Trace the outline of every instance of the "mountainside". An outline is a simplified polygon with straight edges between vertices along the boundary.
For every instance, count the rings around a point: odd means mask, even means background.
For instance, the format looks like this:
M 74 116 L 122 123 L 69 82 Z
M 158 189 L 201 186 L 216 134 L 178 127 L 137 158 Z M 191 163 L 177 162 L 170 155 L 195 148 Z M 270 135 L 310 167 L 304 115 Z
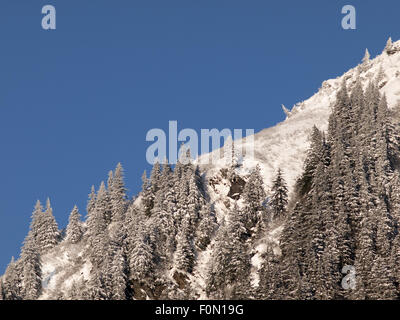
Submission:
M 245 175 L 257 164 L 261 166 L 261 171 L 266 187 L 270 187 L 273 178 L 279 168 L 283 169 L 290 191 L 301 172 L 306 152 L 309 145 L 309 136 L 314 125 L 323 131 L 327 130 L 329 116 L 331 112 L 331 107 L 336 99 L 336 95 L 343 80 L 350 86 L 355 84 L 359 75 L 364 88 L 372 81 L 379 77 L 379 86 L 381 94 L 386 94 L 389 108 L 400 107 L 400 53 L 394 49 L 390 55 L 385 52 L 371 60 L 365 65 L 361 64 L 335 79 L 328 80 L 323 82 L 318 92 L 308 99 L 293 106 L 291 110 L 286 112 L 287 116 L 285 120 L 273 127 L 265 129 L 255 134 L 254 140 L 255 144 L 255 150 L 254 159 L 248 159 L 244 154 L 242 167 L 238 173 Z M 225 166 L 224 158 L 204 168 L 208 177 L 212 177 L 217 174 L 220 168 Z M 246 139 L 235 141 L 235 148 L 245 148 Z M 393 43 L 394 48 L 400 48 L 400 41 Z
M 87 220 L 81 224 L 77 209 L 71 213 L 70 223 L 65 233 L 59 233 L 53 220 L 50 203 L 43 209 L 40 203 L 36 204 L 30 233 L 26 238 L 20 260 L 12 261 L 0 284 L 0 297 L 11 299 L 131 299 L 276 298 L 276 296 L 260 293 L 257 288 L 268 288 L 281 294 L 278 298 L 338 298 L 337 290 L 327 297 L 306 286 L 315 285 L 307 272 L 313 268 L 299 258 L 299 282 L 308 281 L 295 295 L 282 295 L 282 288 L 294 290 L 283 278 L 278 286 L 272 279 L 279 278 L 275 264 L 281 255 L 289 252 L 296 256 L 286 244 L 295 239 L 301 248 L 307 241 L 297 239 L 301 236 L 294 233 L 293 238 L 281 239 L 282 230 L 287 238 L 292 224 L 297 224 L 295 212 L 321 211 L 320 220 L 329 209 L 315 208 L 314 195 L 318 177 L 333 178 L 331 189 L 338 188 L 329 166 L 341 162 L 334 157 L 350 157 L 351 173 L 337 173 L 346 178 L 355 174 L 357 167 L 356 155 L 371 147 L 357 144 L 358 135 L 362 136 L 362 129 L 349 129 L 349 136 L 337 137 L 343 131 L 338 119 L 341 115 L 338 97 L 355 96 L 359 87 L 365 96 L 366 105 L 375 99 L 381 103 L 386 98 L 391 114 L 390 121 L 395 122 L 400 104 L 400 41 L 393 43 L 389 42 L 382 54 L 370 61 L 368 51 L 361 64 L 335 79 L 325 81 L 318 92 L 307 100 L 296 104 L 291 110 L 283 109 L 287 116 L 286 120 L 271 128 L 265 129 L 254 135 L 254 159 L 244 155 L 233 165 L 226 165 L 226 158 L 207 165 L 201 165 L 201 157 L 190 164 L 178 163 L 174 170 L 167 164 L 154 167 L 149 179 L 145 176 L 142 193 L 133 200 L 126 199 L 121 165 L 109 175 L 107 186 L 103 183 L 96 193 L 93 189 L 89 199 Z M 321 165 L 313 167 L 311 182 L 306 181 L 308 151 L 316 134 L 314 126 L 327 134 L 327 139 L 322 133 L 317 143 L 323 145 L 320 157 L 329 157 L 325 168 Z M 359 228 L 358 223 L 349 222 L 351 237 L 355 239 L 347 264 L 357 264 Z M 390 178 L 398 170 L 396 161 L 389 155 L 387 161 L 391 162 Z M 370 194 L 374 194 L 375 183 L 365 168 Z M 248 139 L 234 141 L 234 149 L 244 149 Z M 393 193 L 387 199 L 377 191 L 388 204 L 388 213 L 392 209 Z M 306 185 L 307 192 L 302 192 L 296 184 L 297 180 Z M 384 173 L 377 174 L 380 161 L 378 156 L 374 166 L 379 180 Z M 328 247 L 329 242 L 324 233 L 322 239 L 324 249 Z M 397 219 L 388 223 L 397 233 Z M 353 123 L 357 116 L 352 98 L 352 115 Z M 396 248 L 394 238 L 390 235 L 390 249 Z M 310 202 L 307 208 L 299 207 L 298 202 Z M 371 83 L 375 83 L 376 91 L 372 96 Z M 288 260 L 282 259 L 282 265 L 289 265 Z M 306 220 L 312 231 L 315 225 Z M 330 259 L 326 264 L 336 265 Z M 353 191 L 363 189 L 357 185 Z M 339 114 L 331 116 L 333 111 Z

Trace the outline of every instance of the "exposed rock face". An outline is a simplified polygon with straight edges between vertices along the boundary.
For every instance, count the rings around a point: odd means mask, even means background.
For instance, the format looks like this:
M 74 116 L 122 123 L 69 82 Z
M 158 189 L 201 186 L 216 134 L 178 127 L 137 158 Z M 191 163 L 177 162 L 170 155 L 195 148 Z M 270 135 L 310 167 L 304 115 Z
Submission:
M 228 196 L 229 197 L 235 200 L 238 200 L 243 191 L 245 184 L 246 184 L 244 180 L 239 176 L 235 176 L 230 180 L 231 184 Z

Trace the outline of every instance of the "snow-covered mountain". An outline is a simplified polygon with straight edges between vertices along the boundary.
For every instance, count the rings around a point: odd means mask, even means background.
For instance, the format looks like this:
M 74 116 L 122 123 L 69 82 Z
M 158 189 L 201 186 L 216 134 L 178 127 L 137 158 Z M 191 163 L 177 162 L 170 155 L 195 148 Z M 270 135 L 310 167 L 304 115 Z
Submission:
M 243 151 L 240 165 L 235 172 L 245 180 L 252 169 L 259 165 L 266 189 L 267 194 L 271 193 L 272 182 L 279 168 L 283 171 L 288 186 L 289 192 L 293 191 L 294 184 L 301 173 L 309 144 L 309 136 L 314 125 L 322 131 L 326 131 L 328 126 L 328 119 L 331 112 L 331 108 L 336 99 L 336 94 L 344 80 L 348 88 L 352 88 L 359 77 L 365 89 L 371 81 L 378 81 L 380 91 L 386 95 L 389 108 L 400 108 L 400 40 L 392 44 L 391 50 L 384 49 L 380 55 L 370 60 L 368 51 L 366 51 L 366 60 L 337 78 L 324 81 L 317 93 L 306 100 L 295 104 L 290 111 L 282 105 L 283 111 L 287 116 L 285 120 L 271 128 L 267 128 L 255 134 L 254 139 L 254 157 L 246 157 L 246 138 L 234 141 L 234 148 Z M 232 184 L 223 174 L 227 162 L 225 158 L 219 158 L 212 153 L 226 154 L 226 151 L 216 150 L 211 153 L 201 156 L 218 160 L 202 167 L 209 185 L 208 192 L 213 202 L 218 217 L 222 219 L 228 213 L 233 202 L 228 196 Z M 258 279 L 257 272 L 261 265 L 260 258 L 265 251 L 267 242 L 273 246 L 275 252 L 279 251 L 279 238 L 283 227 L 278 225 L 254 248 L 252 263 L 253 267 L 252 274 L 254 284 Z M 203 257 L 202 266 L 207 265 L 206 257 Z M 229 144 L 227 148 L 233 148 Z M 201 158 L 197 161 L 201 164 Z
M 244 155 L 235 173 L 245 181 L 248 175 L 256 165 L 260 166 L 267 194 L 270 192 L 271 183 L 279 168 L 282 169 L 290 191 L 292 191 L 295 183 L 303 168 L 303 164 L 309 144 L 308 140 L 311 130 L 314 125 L 323 131 L 327 130 L 328 118 L 331 112 L 331 107 L 336 98 L 336 94 L 344 80 L 348 88 L 352 88 L 358 78 L 362 81 L 364 88 L 373 80 L 377 81 L 381 92 L 386 94 L 389 108 L 400 108 L 400 40 L 385 49 L 382 54 L 370 60 L 368 53 L 362 63 L 339 77 L 323 82 L 319 91 L 307 100 L 297 103 L 290 111 L 284 108 L 287 118 L 282 122 L 273 127 L 262 130 L 254 135 L 254 159 Z M 61 243 L 42 257 L 42 278 L 43 292 L 40 299 L 56 298 L 54 291 L 69 291 L 73 283 L 82 279 L 89 280 L 91 276 L 91 263 L 83 258 L 84 247 L 80 244 Z M 207 191 L 210 201 L 216 212 L 219 224 L 225 218 L 226 214 L 232 207 L 233 199 L 229 196 L 233 184 L 226 175 L 227 164 L 224 158 L 216 162 L 199 166 L 207 183 Z M 204 279 L 208 270 L 210 257 L 215 245 L 212 240 L 206 249 L 199 253 L 193 273 L 189 277 L 193 288 L 200 298 L 204 298 Z M 253 268 L 252 273 L 253 283 L 257 284 L 257 271 L 260 266 L 260 257 L 264 250 L 266 242 L 274 244 L 274 251 L 279 251 L 279 236 L 283 226 L 276 225 L 254 248 L 252 262 Z M 234 142 L 236 149 L 246 149 L 245 145 L 250 142 L 245 138 Z M 216 149 L 213 153 L 222 152 Z M 200 157 L 208 157 L 211 155 L 204 155 Z M 201 158 L 196 160 L 201 164 Z M 171 279 L 174 271 L 171 270 Z
M 309 144 L 309 135 L 313 126 L 317 126 L 321 131 L 326 131 L 332 103 L 336 101 L 336 94 L 344 80 L 350 89 L 359 76 L 365 89 L 370 81 L 379 79 L 379 86 L 382 93 L 386 94 L 389 108 L 400 107 L 400 41 L 393 43 L 392 50 L 387 53 L 385 49 L 381 55 L 357 66 L 337 78 L 324 81 L 319 91 L 308 99 L 294 105 L 290 111 L 284 108 L 287 117 L 284 121 L 270 128 L 265 129 L 255 134 L 254 139 L 254 158 L 243 156 L 242 165 L 236 172 L 240 175 L 245 176 L 258 164 L 261 168 L 262 175 L 268 192 L 273 178 L 280 167 L 283 171 L 289 188 L 291 191 L 295 182 L 302 170 L 305 157 Z M 213 186 L 211 193 L 226 195 L 228 186 L 221 176 L 220 171 L 225 165 L 225 158 L 203 167 L 208 179 L 214 181 L 220 180 L 222 182 Z M 235 141 L 235 148 L 245 150 L 246 138 Z M 212 153 L 221 152 L 216 150 Z M 202 157 L 209 157 L 208 154 Z
M 244 156 L 236 173 L 245 180 L 247 175 L 256 165 L 260 166 L 267 193 L 270 191 L 271 182 L 279 167 L 283 170 L 289 189 L 292 190 L 295 182 L 302 171 L 305 157 L 309 144 L 309 135 L 313 126 L 317 126 L 321 130 L 327 130 L 328 118 L 331 112 L 331 106 L 343 80 L 350 89 L 359 76 L 365 88 L 370 81 L 378 79 L 381 92 L 386 94 L 388 102 L 390 108 L 400 107 L 400 40 L 394 44 L 389 54 L 385 49 L 382 54 L 373 59 L 364 62 L 335 79 L 331 79 L 323 82 L 319 91 L 308 99 L 294 105 L 290 111 L 286 109 L 287 119 L 273 127 L 265 129 L 255 134 L 254 139 L 254 158 Z M 43 258 L 43 277 L 45 284 L 43 299 L 51 297 L 48 291 L 60 285 L 68 289 L 73 279 L 90 277 L 90 262 L 83 262 L 78 269 L 74 263 L 80 259 L 80 248 L 72 245 L 61 245 Z M 208 184 L 208 192 L 217 214 L 219 220 L 223 219 L 233 200 L 228 197 L 231 186 L 230 181 L 224 176 L 223 171 L 226 166 L 225 160 L 223 159 L 211 164 L 200 166 Z M 213 247 L 212 242 L 207 249 L 200 254 L 191 280 L 201 297 L 203 296 L 204 279 Z M 257 282 L 256 272 L 260 265 L 259 258 L 266 246 L 261 242 L 255 249 L 252 261 L 253 265 L 253 279 Z M 278 243 L 279 233 L 283 229 L 279 226 L 267 236 L 266 241 L 275 243 L 275 249 L 279 250 Z M 246 138 L 235 141 L 235 148 L 245 150 Z M 213 152 L 221 152 L 220 149 Z

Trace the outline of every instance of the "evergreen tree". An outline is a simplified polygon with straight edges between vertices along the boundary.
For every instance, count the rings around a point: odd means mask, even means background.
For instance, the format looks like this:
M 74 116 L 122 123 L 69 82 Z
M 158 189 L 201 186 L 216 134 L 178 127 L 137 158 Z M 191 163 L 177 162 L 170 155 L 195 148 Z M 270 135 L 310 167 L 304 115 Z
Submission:
M 0 301 L 5 300 L 6 295 L 5 291 L 2 277 L 0 277 Z
M 43 208 L 40 201 L 38 200 L 37 199 L 32 215 L 29 233 L 30 233 L 30 237 L 36 242 L 38 247 L 42 246 L 41 245 L 39 241 L 39 236 L 41 232 L 42 229 L 43 231 Z
M 211 298 L 224 299 L 242 299 L 246 297 L 250 286 L 250 267 L 251 269 L 250 257 L 245 239 L 246 228 L 244 226 L 237 206 L 235 206 L 230 216 L 230 221 L 226 224 L 220 227 L 219 234 L 216 240 L 216 246 L 212 256 L 212 264 L 206 282 L 206 291 Z
M 193 269 L 195 258 L 195 249 L 193 243 L 193 239 L 192 237 L 193 231 L 191 227 L 190 218 L 189 216 L 186 216 L 182 222 L 181 229 L 178 234 L 177 245 L 177 249 L 175 255 L 175 264 L 177 268 L 183 271 L 191 273 Z
M 389 262 L 392 267 L 392 273 L 395 287 L 397 288 L 397 294 L 399 298 L 400 296 L 400 236 L 398 233 L 394 239 L 393 239 L 391 252 L 390 257 L 390 262 Z
M 363 60 L 362 59 L 363 64 L 368 64 L 370 60 L 370 55 L 368 49 L 367 50 L 366 48 L 365 53 Z
M 40 255 L 46 253 L 55 246 L 57 245 L 60 236 L 57 224 L 52 213 L 52 209 L 48 198 L 46 206 L 46 210 L 44 213 L 40 201 L 37 201 L 34 211 L 32 215 L 32 221 L 30 227 L 29 236 L 32 240 Z
M 80 218 L 81 216 L 78 210 L 77 206 L 74 206 L 69 218 L 69 223 L 67 227 L 66 236 L 66 241 L 75 244 L 81 241 L 83 233 L 82 224 Z
M 261 299 L 270 300 L 276 297 L 277 285 L 278 279 L 277 268 L 275 258 L 271 245 L 268 245 L 267 249 L 265 253 L 262 265 L 259 271 L 259 279 L 258 290 Z
M 154 196 L 151 192 L 150 187 L 150 182 L 148 178 L 147 179 L 147 175 L 146 171 L 144 171 L 142 177 L 142 189 L 141 193 L 142 201 L 141 199 L 143 209 L 145 214 L 149 217 L 154 206 Z
M 107 295 L 105 289 L 104 281 L 103 276 L 96 267 L 95 269 L 92 269 L 91 273 L 91 277 L 87 284 L 86 289 L 83 293 L 83 297 L 87 300 L 105 300 L 107 299 Z
M 13 256 L 11 261 L 7 267 L 5 274 L 2 278 L 3 284 L 3 288 L 4 300 L 18 300 L 22 299 L 22 286 L 23 266 L 21 260 L 15 261 Z
M 111 201 L 112 215 L 112 220 L 116 222 L 123 222 L 125 217 L 125 213 L 127 208 L 127 201 L 126 190 L 124 180 L 124 171 L 121 163 L 118 163 L 112 180 L 112 184 L 109 190 L 110 194 Z
M 100 268 L 103 262 L 108 241 L 108 235 L 106 232 L 107 226 L 106 217 L 106 213 L 109 207 L 108 204 L 107 192 L 105 188 L 104 182 L 102 182 L 98 191 L 96 199 L 95 207 L 90 213 L 87 222 L 87 236 L 89 245 L 88 250 L 90 259 L 95 268 Z
M 129 260 L 130 275 L 131 279 L 138 281 L 143 281 L 148 278 L 154 269 L 154 264 L 152 250 L 150 243 L 149 235 L 146 233 L 142 223 L 140 222 L 139 227 L 133 227 L 129 229 L 131 233 L 130 236 L 132 238 L 131 245 L 131 249 L 129 253 Z
M 53 211 L 49 199 L 47 199 L 46 206 L 46 210 L 43 215 L 43 224 L 41 230 L 39 231 L 38 238 L 40 252 L 45 253 L 56 246 L 58 243 L 60 235 L 56 221 L 53 215 Z
M 88 197 L 87 209 L 87 213 L 89 217 L 92 211 L 93 212 L 95 208 L 96 202 L 96 195 L 95 188 L 92 184 L 91 191 L 91 192 Z
M 89 215 L 87 223 L 88 227 L 88 231 L 89 235 L 94 236 L 103 233 L 107 226 L 107 213 L 109 208 L 109 204 L 108 200 L 107 193 L 104 182 L 101 182 L 100 187 L 97 193 L 96 200 L 94 208 Z
M 197 247 L 201 250 L 204 250 L 210 244 L 212 236 L 217 227 L 217 224 L 215 216 L 212 211 L 209 205 L 204 205 L 201 210 L 200 213 L 201 220 L 196 231 L 196 237 L 195 239 Z
M 313 126 L 309 139 L 310 141 L 310 146 L 307 152 L 306 157 L 304 164 L 304 169 L 300 179 L 298 179 L 295 186 L 296 194 L 301 197 L 308 193 L 311 187 L 314 174 L 317 165 L 321 158 L 323 150 L 323 136 L 320 130 L 315 126 Z
M 161 167 L 159 162 L 157 161 L 154 165 L 151 172 L 150 177 L 150 190 L 153 195 L 155 195 L 161 187 L 160 185 L 161 181 Z
M 174 172 L 173 176 L 168 183 L 168 187 L 166 187 L 164 192 L 157 193 L 153 210 L 154 218 L 151 223 L 154 237 L 154 243 L 156 243 L 156 254 L 164 266 L 169 265 L 172 263 L 173 254 L 176 248 L 177 225 L 180 219 L 176 219 L 176 213 L 179 212 L 178 201 L 178 195 L 180 176 Z
M 167 159 L 164 159 L 162 166 L 162 174 L 161 174 L 159 186 L 160 186 L 160 190 L 165 190 L 165 189 L 168 185 L 171 177 L 173 173 L 172 168 L 171 170 L 171 165 L 169 164 Z
M 380 83 L 381 81 L 385 79 L 386 76 L 382 66 L 381 64 L 377 77 L 376 78 L 376 83 Z
M 41 293 L 42 288 L 41 269 L 40 255 L 37 249 L 36 244 L 33 238 L 29 234 L 25 240 L 24 245 L 21 252 L 21 262 L 23 266 L 22 283 L 22 294 L 24 299 L 29 300 L 34 300 L 38 298 Z
M 272 192 L 273 192 L 271 200 L 271 205 L 273 213 L 273 219 L 281 219 L 286 217 L 287 206 L 288 202 L 288 191 L 287 186 L 282 173 L 281 169 L 278 169 L 278 172 L 274 181 L 273 180 Z
M 388 38 L 390 39 L 388 39 L 384 50 L 387 54 L 391 54 L 392 52 L 393 47 L 393 43 L 391 37 Z
M 263 181 L 261 175 L 261 168 L 257 165 L 255 169 L 251 173 L 243 191 L 244 208 L 243 210 L 245 225 L 249 232 L 255 232 L 257 228 L 260 229 L 263 221 L 264 221 L 265 211 L 263 204 L 266 198 L 266 194 L 264 188 Z
M 112 279 L 112 285 L 113 289 L 112 300 L 126 300 L 127 278 L 127 270 L 126 261 L 122 246 L 116 249 L 112 266 L 111 265 Z
M 101 272 L 103 281 L 102 283 L 106 297 L 110 300 L 126 300 L 127 280 L 127 267 L 125 254 L 124 249 L 119 242 L 109 239 L 107 246 L 106 254 L 104 264 L 101 268 Z

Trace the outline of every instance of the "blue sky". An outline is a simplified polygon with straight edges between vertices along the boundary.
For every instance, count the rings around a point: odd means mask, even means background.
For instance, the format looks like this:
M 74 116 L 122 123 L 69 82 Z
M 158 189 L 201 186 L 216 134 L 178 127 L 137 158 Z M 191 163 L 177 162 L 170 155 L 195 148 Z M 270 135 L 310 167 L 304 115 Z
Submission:
M 229 0 L 145 0 L 47 1 L 1 0 L 0 5 L 0 167 L 2 171 L 0 189 L 0 274 L 4 271 L 12 255 L 18 256 L 21 244 L 28 230 L 32 210 L 36 200 L 50 197 L 59 226 L 65 228 L 70 210 L 76 203 L 85 214 L 86 199 L 92 184 L 98 185 L 118 162 L 122 162 L 126 170 L 126 182 L 131 196 L 140 190 L 142 170 L 149 169 L 145 157 L 146 149 L 150 144 L 145 139 L 147 131 L 153 128 L 168 129 L 168 120 L 177 120 L 179 129 L 192 128 L 198 131 L 203 128 L 252 128 L 257 131 L 283 120 L 282 103 L 289 107 L 317 92 L 323 80 L 338 76 L 361 61 L 365 48 L 374 56 L 382 51 L 389 35 L 395 40 L 400 39 L 398 16 L 400 5 L 397 1 L 348 1 L 312 0 L 301 1 Z M 41 7 L 47 4 L 54 5 L 57 11 L 57 30 L 44 32 L 41 27 Z M 342 30 L 341 25 L 341 8 L 347 3 L 357 8 L 357 30 Z

